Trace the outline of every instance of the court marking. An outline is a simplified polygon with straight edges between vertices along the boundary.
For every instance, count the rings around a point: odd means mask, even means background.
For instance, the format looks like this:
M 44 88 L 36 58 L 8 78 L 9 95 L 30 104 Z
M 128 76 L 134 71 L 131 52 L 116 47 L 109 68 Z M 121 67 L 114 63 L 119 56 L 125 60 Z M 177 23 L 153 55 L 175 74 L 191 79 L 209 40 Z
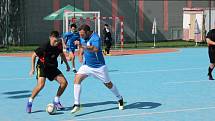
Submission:
M 138 71 L 130 72 L 132 71 L 128 72 L 124 72 L 114 73 L 115 72 L 111 73 L 111 75 L 114 74 L 131 74 L 140 73 L 144 73 L 159 72 L 163 72 L 174 71 L 178 71 L 193 70 L 197 70 L 206 69 L 204 68 L 183 68 L 179 69 L 164 69 L 158 70 L 144 71 Z M 17 80 L 28 79 L 32 79 L 33 77 L 28 78 L 20 77 L 16 78 L 6 77 L 4 78 L 0 78 L 0 80 Z
M 163 114 L 172 113 L 185 112 L 200 111 L 204 110 L 215 109 L 215 106 L 210 106 L 212 107 L 206 107 L 192 108 L 178 109 L 168 110 L 166 111 L 152 112 L 136 113 L 135 115 L 135 113 L 131 114 L 123 115 L 107 116 L 97 117 L 87 118 L 79 119 L 63 120 L 64 121 L 77 121 L 92 120 L 97 120 L 104 119 L 119 118 L 125 117 L 140 116 L 145 116 L 150 115 Z
M 22 77 L 13 78 L 7 77 L 9 78 L 6 77 L 4 78 L 0 78 L 0 81 L 7 80 L 20 80 L 33 79 L 35 77 L 30 77 L 28 78 L 24 77 L 26 78 Z
M 197 70 L 206 69 L 204 68 L 182 68 L 180 69 L 164 69 L 158 70 L 144 71 L 138 71 L 130 72 L 132 71 L 126 72 L 112 73 L 113 74 L 118 74 L 131 73 L 144 73 L 157 72 L 163 72 L 174 71 L 178 71 L 191 70 Z
M 198 83 L 205 82 L 214 83 L 215 81 L 211 80 L 200 80 L 196 81 L 181 81 L 167 82 L 162 83 L 165 84 L 180 84 L 193 83 Z

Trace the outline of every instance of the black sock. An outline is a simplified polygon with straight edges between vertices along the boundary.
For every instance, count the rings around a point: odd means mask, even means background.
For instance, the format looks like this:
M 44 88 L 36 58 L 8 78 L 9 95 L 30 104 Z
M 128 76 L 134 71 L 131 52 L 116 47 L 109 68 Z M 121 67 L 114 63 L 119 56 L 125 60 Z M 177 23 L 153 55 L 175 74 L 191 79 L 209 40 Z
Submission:
M 212 76 L 213 67 L 212 69 L 209 65 L 208 71 L 208 75 L 211 76 Z

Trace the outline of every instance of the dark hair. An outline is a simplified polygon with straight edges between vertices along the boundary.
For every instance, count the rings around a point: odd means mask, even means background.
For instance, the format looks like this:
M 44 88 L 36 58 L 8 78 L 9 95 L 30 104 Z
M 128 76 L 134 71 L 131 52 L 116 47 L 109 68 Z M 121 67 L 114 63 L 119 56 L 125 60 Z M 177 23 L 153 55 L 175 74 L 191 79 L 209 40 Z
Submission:
M 82 30 L 86 31 L 90 31 L 90 26 L 86 24 L 84 24 L 80 26 L 78 30 L 81 31 Z
M 77 28 L 77 25 L 73 23 L 73 24 L 70 25 L 71 29 L 72 27 Z
M 59 32 L 57 31 L 52 31 L 50 34 L 50 36 L 58 38 L 59 36 Z
M 104 25 L 108 27 L 108 24 L 106 24 Z

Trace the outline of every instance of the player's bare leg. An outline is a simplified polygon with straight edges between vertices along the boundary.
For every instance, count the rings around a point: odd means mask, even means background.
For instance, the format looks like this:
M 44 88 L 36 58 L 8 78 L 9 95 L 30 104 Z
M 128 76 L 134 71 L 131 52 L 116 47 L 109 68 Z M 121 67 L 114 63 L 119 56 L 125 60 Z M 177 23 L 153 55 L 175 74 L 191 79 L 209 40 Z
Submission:
M 43 88 L 45 86 L 45 82 L 46 78 L 44 77 L 38 77 L 37 84 L 35 88 L 34 88 L 32 92 L 31 97 L 29 97 L 26 109 L 26 112 L 31 113 L 32 108 L 32 104 L 34 99 Z
M 65 78 L 61 73 L 60 76 L 59 74 L 56 78 L 55 76 L 55 79 L 60 85 L 58 89 L 57 94 L 53 102 L 54 104 L 57 108 L 57 109 L 61 109 L 59 110 L 64 109 L 60 102 L 60 97 L 63 93 L 68 84 Z

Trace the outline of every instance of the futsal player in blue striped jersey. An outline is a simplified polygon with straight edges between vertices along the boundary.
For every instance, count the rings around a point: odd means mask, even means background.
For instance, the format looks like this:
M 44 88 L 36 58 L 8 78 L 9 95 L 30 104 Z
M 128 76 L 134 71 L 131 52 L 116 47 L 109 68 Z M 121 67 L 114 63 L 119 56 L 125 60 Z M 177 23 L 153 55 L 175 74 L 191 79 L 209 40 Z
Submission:
M 89 26 L 85 24 L 79 27 L 80 41 L 81 42 L 77 41 L 74 43 L 79 46 L 79 59 L 81 63 L 82 61 L 82 65 L 75 76 L 74 83 L 74 103 L 71 113 L 74 113 L 80 110 L 80 102 L 81 86 L 81 82 L 86 78 L 89 76 L 92 76 L 102 81 L 107 88 L 109 88 L 116 97 L 118 100 L 118 105 L 120 110 L 123 110 L 124 108 L 123 102 L 123 98 L 116 87 L 111 81 L 109 77 L 108 71 L 102 52 L 101 44 L 101 40 L 97 33 L 91 31 Z
M 66 51 L 68 54 L 68 60 L 72 62 L 72 67 L 73 67 L 72 69 L 75 74 L 77 72 L 75 66 L 75 56 L 74 52 L 75 54 L 75 49 L 77 49 L 77 47 L 74 43 L 74 41 L 79 40 L 80 37 L 79 34 L 76 29 L 77 29 L 77 25 L 75 24 L 71 24 L 70 27 L 70 31 L 65 33 L 64 33 L 63 37 L 63 41 L 62 42 L 65 49 L 66 47 Z M 62 64 L 62 61 L 61 62 Z

